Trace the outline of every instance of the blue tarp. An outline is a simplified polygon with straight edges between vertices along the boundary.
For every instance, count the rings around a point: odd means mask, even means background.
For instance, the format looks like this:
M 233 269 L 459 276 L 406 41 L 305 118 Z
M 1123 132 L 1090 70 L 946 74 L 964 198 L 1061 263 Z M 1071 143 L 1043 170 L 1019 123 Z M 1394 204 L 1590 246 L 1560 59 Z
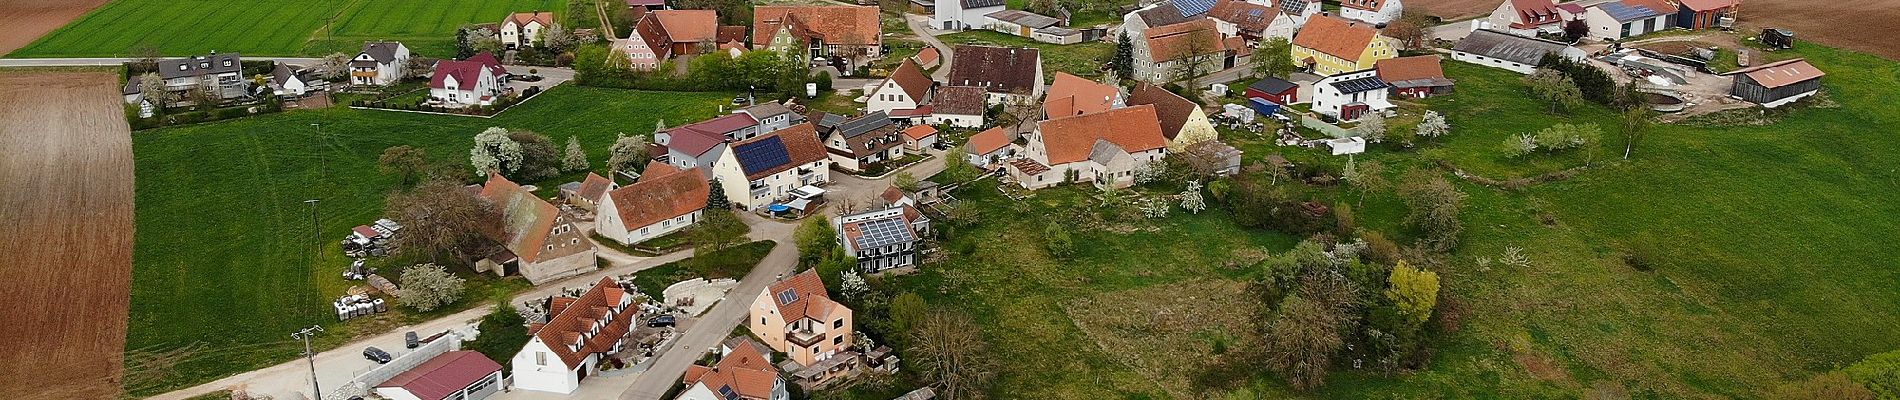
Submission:
M 1249 102 L 1252 109 L 1257 112 L 1263 115 L 1270 116 L 1276 113 L 1280 109 L 1281 105 L 1266 99 L 1257 97 L 1252 97 Z

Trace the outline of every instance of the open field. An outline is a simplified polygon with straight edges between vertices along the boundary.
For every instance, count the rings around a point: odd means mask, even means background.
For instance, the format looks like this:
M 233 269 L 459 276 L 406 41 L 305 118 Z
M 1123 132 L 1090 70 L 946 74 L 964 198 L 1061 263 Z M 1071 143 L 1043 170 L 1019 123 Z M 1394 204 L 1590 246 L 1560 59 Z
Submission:
M 1295 393 L 1270 371 L 1236 379 L 1197 380 L 1204 372 L 1181 368 L 1172 375 L 1153 376 L 1178 361 L 1147 358 L 1203 355 L 1217 339 L 1207 334 L 1183 345 L 1176 330 L 1161 330 L 1080 305 L 1118 298 L 1124 311 L 1166 309 L 1179 300 L 1157 298 L 1219 292 L 1167 289 L 1199 280 L 1251 279 L 1260 251 L 1282 252 L 1297 238 L 1234 226 L 1218 206 L 1196 216 L 1178 211 L 1164 220 L 1097 221 L 1093 189 L 1065 188 L 1042 192 L 1019 204 L 1002 197 L 987 183 L 955 193 L 984 217 L 943 245 L 951 259 L 912 277 L 882 280 L 885 290 L 915 290 L 936 305 L 974 313 L 1001 364 L 994 395 L 1010 398 L 1217 398 L 1243 385 L 1270 398 L 1294 396 L 1321 398 L 1766 398 L 1775 388 L 1900 346 L 1900 290 L 1886 284 L 1900 278 L 1891 261 L 1900 256 L 1878 233 L 1900 230 L 1899 173 L 1900 139 L 1877 133 L 1900 129 L 1900 110 L 1885 104 L 1900 85 L 1894 61 L 1804 44 L 1794 51 L 1828 72 L 1825 101 L 1772 115 L 1779 122 L 1766 126 L 1657 126 L 1630 161 L 1622 161 L 1615 114 L 1592 105 L 1565 116 L 1546 115 L 1542 104 L 1526 96 L 1518 74 L 1448 61 L 1444 68 L 1458 83 L 1458 93 L 1423 102 L 1448 117 L 1455 133 L 1415 151 L 1379 146 L 1357 160 L 1384 162 L 1393 180 L 1405 169 L 1443 162 L 1491 178 L 1528 177 L 1591 163 L 1597 165 L 1574 178 L 1512 191 L 1465 183 L 1464 243 L 1441 269 L 1446 303 L 1458 309 L 1460 328 L 1434 341 L 1432 362 L 1425 369 L 1390 377 L 1342 365 L 1317 392 Z M 1561 122 L 1598 124 L 1608 132 L 1602 151 L 1506 158 L 1499 147 L 1506 138 Z M 1414 233 L 1399 225 L 1406 207 L 1391 193 L 1374 193 L 1355 212 L 1360 225 L 1408 243 Z M 1250 164 L 1279 151 L 1298 162 L 1338 171 L 1345 161 L 1307 150 L 1239 140 Z M 1045 225 L 1070 226 L 1080 254 L 1072 261 L 1054 261 L 1040 248 Z M 1530 260 L 1522 268 L 1494 262 L 1514 246 Z M 1350 199 L 1336 187 L 1319 189 L 1322 203 Z M 1184 397 L 1175 388 L 1183 375 L 1192 384 Z M 1624 253 L 1639 254 L 1643 264 L 1625 262 Z
M 355 52 L 364 40 L 402 40 L 417 54 L 430 57 L 452 56 L 455 29 L 465 24 L 498 22 L 511 11 L 554 10 L 565 18 L 565 2 L 554 0 L 451 0 L 422 2 L 399 0 L 263 0 L 236 2 L 209 0 L 121 0 L 112 2 L 12 53 L 11 57 L 124 57 L 145 46 L 153 46 L 165 55 L 201 54 L 212 50 L 262 56 L 321 55 L 336 51 Z
M 1824 44 L 1874 54 L 1893 60 L 1900 60 L 1900 0 L 1835 1 L 1827 0 L 1784 0 L 1744 2 L 1739 23 L 1744 32 L 1759 33 L 1761 28 L 1771 27 L 1792 29 L 1800 40 L 1811 40 Z
M 465 164 L 470 137 L 489 126 L 535 130 L 563 144 L 570 135 L 579 136 L 597 167 L 603 164 L 615 133 L 648 134 L 657 118 L 682 122 L 710 117 L 730 96 L 722 93 L 660 93 L 561 86 L 491 119 L 337 109 L 298 111 L 206 124 L 142 131 L 132 135 L 138 170 L 138 227 L 130 324 L 125 349 L 135 354 L 171 354 L 166 364 L 143 367 L 165 373 L 127 386 L 133 395 L 148 395 L 295 358 L 301 349 L 287 334 L 299 327 L 322 323 L 333 333 L 317 336 L 325 349 L 347 341 L 359 327 L 399 321 L 336 322 L 326 303 L 350 284 L 337 277 L 350 261 L 340 255 L 335 242 L 350 227 L 380 217 L 385 193 L 397 187 L 397 177 L 376 173 L 375 160 L 387 146 L 410 145 L 426 150 L 434 162 Z M 490 302 L 487 296 L 525 288 L 522 280 L 484 278 L 471 281 L 470 296 L 442 313 Z M 320 199 L 319 232 L 312 232 L 311 210 L 304 199 Z M 543 188 L 558 185 L 557 181 L 539 182 Z M 312 123 L 323 124 L 318 136 Z
M 1415 8 L 1448 21 L 1466 19 L 1485 16 L 1497 8 L 1503 2 L 1499 0 L 1415 0 L 1404 3 L 1408 10 Z
M 65 25 L 89 11 L 105 3 L 109 0 L 12 0 L 0 4 L 0 15 L 10 15 L 9 29 L 0 35 L 0 54 L 6 54 L 35 41 L 43 35 Z
M 11 398 L 113 398 L 119 394 L 133 242 L 133 168 L 132 145 L 117 91 L 118 76 L 109 72 L 64 73 L 0 72 L 0 154 L 0 180 L 7 189 L 0 192 L 0 235 L 11 238 L 0 249 L 12 257 L 0 270 L 13 278 L 0 291 L 7 307 L 0 308 L 0 335 L 8 340 L 0 353 L 0 392 Z

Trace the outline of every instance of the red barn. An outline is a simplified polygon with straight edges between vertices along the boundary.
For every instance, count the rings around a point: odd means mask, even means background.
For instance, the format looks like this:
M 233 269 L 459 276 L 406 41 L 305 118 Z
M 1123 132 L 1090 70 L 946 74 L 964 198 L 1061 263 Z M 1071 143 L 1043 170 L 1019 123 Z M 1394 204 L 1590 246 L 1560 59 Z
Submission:
M 1273 77 L 1266 77 L 1249 86 L 1245 93 L 1247 98 L 1261 98 L 1284 106 L 1298 102 L 1298 84 L 1282 79 Z

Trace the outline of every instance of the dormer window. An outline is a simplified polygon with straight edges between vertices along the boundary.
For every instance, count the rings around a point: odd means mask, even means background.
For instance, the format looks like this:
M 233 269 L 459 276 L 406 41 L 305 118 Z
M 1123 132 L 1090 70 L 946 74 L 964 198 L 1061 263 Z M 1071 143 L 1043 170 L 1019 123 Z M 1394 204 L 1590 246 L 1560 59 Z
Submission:
M 224 67 L 228 67 L 232 66 L 232 64 L 231 60 L 227 60 L 229 59 L 223 61 L 223 65 Z

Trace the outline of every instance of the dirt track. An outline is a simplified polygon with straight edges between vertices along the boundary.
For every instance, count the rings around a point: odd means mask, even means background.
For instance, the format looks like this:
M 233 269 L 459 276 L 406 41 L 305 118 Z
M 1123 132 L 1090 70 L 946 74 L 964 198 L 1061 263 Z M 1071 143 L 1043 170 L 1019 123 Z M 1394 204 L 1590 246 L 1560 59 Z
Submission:
M 8 279 L 0 289 L 0 337 L 7 341 L 0 349 L 0 391 L 6 398 L 45 399 L 97 399 L 118 397 L 127 323 L 133 237 L 133 164 L 129 127 L 124 118 L 115 75 L 108 73 L 33 73 L 0 71 L 0 189 L 0 239 L 0 253 L 9 256 L 0 269 Z
M 0 0 L 0 15 L 8 16 L 7 23 L 8 29 L 0 31 L 0 56 L 11 52 L 30 43 L 49 32 L 63 26 L 93 9 L 104 4 L 109 0 Z

